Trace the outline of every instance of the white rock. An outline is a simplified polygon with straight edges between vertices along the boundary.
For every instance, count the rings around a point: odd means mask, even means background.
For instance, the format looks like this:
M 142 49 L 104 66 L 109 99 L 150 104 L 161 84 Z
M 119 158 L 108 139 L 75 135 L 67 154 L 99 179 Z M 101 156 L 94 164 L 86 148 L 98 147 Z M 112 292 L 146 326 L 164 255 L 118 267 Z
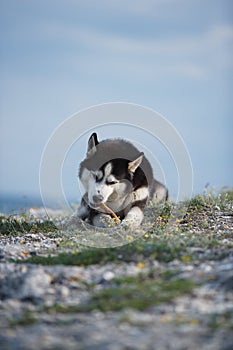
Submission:
M 51 278 L 42 268 L 38 268 L 40 269 L 35 269 L 29 271 L 22 280 L 22 284 L 20 287 L 18 292 L 21 299 L 30 298 L 38 298 L 43 297 L 45 292 L 47 291 L 50 286 Z
M 105 273 L 104 271 L 103 278 L 104 280 L 108 281 L 112 280 L 115 276 L 115 274 L 111 271 L 106 271 Z

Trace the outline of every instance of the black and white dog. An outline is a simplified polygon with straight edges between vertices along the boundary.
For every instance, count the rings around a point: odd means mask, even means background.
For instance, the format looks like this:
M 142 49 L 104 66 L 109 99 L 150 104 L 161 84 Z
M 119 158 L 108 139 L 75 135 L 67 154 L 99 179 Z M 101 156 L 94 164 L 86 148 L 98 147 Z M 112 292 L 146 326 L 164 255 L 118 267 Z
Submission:
M 83 197 L 77 213 L 78 217 L 92 225 L 102 227 L 107 226 L 111 216 L 104 211 L 101 204 L 105 204 L 109 208 L 121 219 L 121 225 L 128 227 L 135 227 L 140 225 L 144 217 L 143 211 L 149 200 L 155 200 L 157 201 L 166 200 L 168 196 L 168 192 L 164 185 L 154 179 L 151 165 L 144 155 L 138 151 L 138 149 L 129 142 L 121 139 L 109 139 L 99 142 L 97 138 L 97 134 L 93 133 L 88 142 L 88 148 L 86 158 L 81 162 L 79 172 L 79 178 L 84 187 L 86 192 Z

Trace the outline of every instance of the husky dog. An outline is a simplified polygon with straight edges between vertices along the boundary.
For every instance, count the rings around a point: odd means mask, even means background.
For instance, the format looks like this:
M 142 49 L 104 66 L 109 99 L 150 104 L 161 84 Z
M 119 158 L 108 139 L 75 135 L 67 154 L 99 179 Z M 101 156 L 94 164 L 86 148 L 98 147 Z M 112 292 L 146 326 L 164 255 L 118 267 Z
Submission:
M 128 141 L 120 139 L 109 139 L 99 142 L 96 133 L 93 133 L 88 142 L 88 147 L 86 157 L 80 164 L 79 173 L 79 178 L 86 191 L 83 197 L 77 213 L 78 217 L 92 225 L 104 228 L 112 217 L 103 208 L 103 204 L 112 210 L 121 219 L 121 225 L 128 227 L 136 227 L 140 225 L 143 219 L 143 211 L 149 200 L 166 200 L 168 196 L 168 192 L 164 185 L 154 179 L 151 166 L 144 154 L 139 152 L 137 148 Z

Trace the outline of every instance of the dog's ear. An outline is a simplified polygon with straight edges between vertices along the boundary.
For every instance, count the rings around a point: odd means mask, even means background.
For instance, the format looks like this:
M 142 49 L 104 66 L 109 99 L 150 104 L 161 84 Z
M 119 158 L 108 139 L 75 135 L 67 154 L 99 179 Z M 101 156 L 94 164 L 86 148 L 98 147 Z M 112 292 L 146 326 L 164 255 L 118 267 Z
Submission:
M 128 169 L 130 173 L 134 173 L 136 170 L 140 165 L 143 159 L 144 155 L 144 153 L 140 153 L 140 156 L 134 160 L 130 162 L 129 161 L 128 168 Z
M 96 132 L 95 134 L 94 132 L 89 139 L 88 144 L 87 155 L 93 155 L 96 151 L 96 147 L 99 143 L 97 136 Z

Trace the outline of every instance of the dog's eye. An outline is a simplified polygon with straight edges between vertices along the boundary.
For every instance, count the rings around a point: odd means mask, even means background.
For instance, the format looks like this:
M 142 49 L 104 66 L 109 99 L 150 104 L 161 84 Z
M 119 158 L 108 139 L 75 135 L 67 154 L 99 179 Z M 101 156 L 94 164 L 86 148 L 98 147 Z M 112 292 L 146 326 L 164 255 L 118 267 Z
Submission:
M 107 185 L 113 185 L 117 183 L 117 181 L 113 181 L 115 180 L 111 181 L 107 181 Z

